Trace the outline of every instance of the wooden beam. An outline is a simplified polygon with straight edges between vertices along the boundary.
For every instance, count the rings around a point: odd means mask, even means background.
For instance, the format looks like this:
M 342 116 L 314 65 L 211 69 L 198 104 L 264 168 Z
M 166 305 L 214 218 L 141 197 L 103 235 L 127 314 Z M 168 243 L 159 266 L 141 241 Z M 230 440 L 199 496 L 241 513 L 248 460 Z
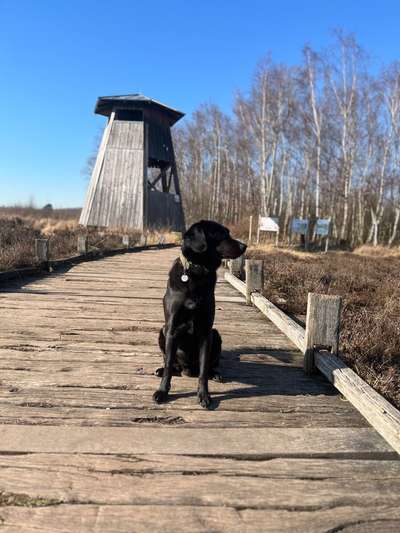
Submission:
M 362 379 L 337 356 L 327 351 L 316 351 L 314 355 L 315 359 L 315 365 L 321 372 L 352 404 L 400 455 L 400 412 Z
M 173 175 L 172 167 L 171 166 L 170 171 L 168 182 L 168 191 L 170 191 Z
M 161 170 L 162 187 L 162 191 L 165 193 L 168 192 L 167 181 L 166 169 L 164 168 L 162 169 Z
M 160 171 L 160 174 L 155 178 L 153 182 L 148 181 L 148 186 L 149 184 L 150 189 L 152 189 L 156 190 L 155 186 L 162 177 L 162 173 Z
M 246 294 L 246 284 L 235 276 L 229 272 L 226 272 L 224 275 L 225 280 L 227 281 L 240 292 L 245 296 Z
M 254 292 L 251 296 L 252 303 L 284 333 L 303 353 L 304 348 L 305 332 L 304 328 L 292 319 L 290 317 L 262 295 Z

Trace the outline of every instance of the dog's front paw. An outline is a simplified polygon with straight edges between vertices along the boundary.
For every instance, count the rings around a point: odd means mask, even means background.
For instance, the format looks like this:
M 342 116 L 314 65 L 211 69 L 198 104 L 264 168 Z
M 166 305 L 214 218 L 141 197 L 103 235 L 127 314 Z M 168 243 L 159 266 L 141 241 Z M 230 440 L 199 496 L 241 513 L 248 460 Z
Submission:
M 168 397 L 168 392 L 163 390 L 157 390 L 153 395 L 153 400 L 157 403 L 162 403 L 167 401 Z
M 201 406 L 206 409 L 209 409 L 211 405 L 211 398 L 208 392 L 204 391 L 199 391 L 197 397 L 198 397 L 198 401 Z
M 164 371 L 164 367 L 161 367 L 157 369 L 156 368 L 155 375 L 158 377 L 163 377 Z

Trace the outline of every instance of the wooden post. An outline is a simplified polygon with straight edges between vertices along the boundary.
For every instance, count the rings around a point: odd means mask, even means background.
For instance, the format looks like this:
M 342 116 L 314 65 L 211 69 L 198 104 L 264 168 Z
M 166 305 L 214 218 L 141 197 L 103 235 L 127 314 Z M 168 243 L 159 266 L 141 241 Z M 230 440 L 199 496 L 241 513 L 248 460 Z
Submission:
M 259 218 L 260 218 L 258 214 L 257 223 L 257 245 L 259 244 L 260 232 L 260 222 Z
M 263 260 L 246 259 L 245 262 L 246 286 L 246 303 L 251 305 L 251 294 L 254 292 L 258 292 L 262 293 L 263 285 Z
M 239 278 L 239 280 L 242 276 L 244 272 L 244 261 L 245 263 L 244 255 L 241 255 L 241 256 L 235 259 L 230 260 L 229 263 L 229 270 L 231 274 Z
M 306 374 L 310 374 L 315 371 L 314 358 L 314 351 L 322 349 L 329 350 L 334 354 L 338 354 L 340 327 L 340 317 L 342 298 L 338 296 L 309 293 L 308 297 L 306 325 L 303 368 Z
M 77 250 L 78 254 L 85 255 L 88 253 L 88 237 L 85 235 L 79 235 L 78 237 L 77 246 Z
M 252 222 L 253 218 L 252 215 L 250 215 L 249 220 L 249 230 L 248 243 L 249 247 L 251 245 L 252 235 Z
M 40 263 L 47 263 L 49 259 L 49 243 L 48 239 L 35 239 L 35 252 L 36 260 Z
M 123 236 L 122 234 L 122 243 L 124 247 L 129 248 L 130 244 L 130 238 L 128 234 L 124 234 Z

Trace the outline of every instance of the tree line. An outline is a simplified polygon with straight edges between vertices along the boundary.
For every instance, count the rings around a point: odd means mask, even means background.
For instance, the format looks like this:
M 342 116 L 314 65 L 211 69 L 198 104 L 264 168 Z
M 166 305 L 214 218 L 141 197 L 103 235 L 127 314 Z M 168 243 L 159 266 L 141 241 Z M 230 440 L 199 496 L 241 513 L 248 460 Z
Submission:
M 308 46 L 303 47 L 301 64 L 293 66 L 275 63 L 269 55 L 257 65 L 248 93 L 236 93 L 232 113 L 226 114 L 215 104 L 203 104 L 183 126 L 175 129 L 175 147 L 187 222 L 207 217 L 228 224 L 239 224 L 251 215 L 279 216 L 281 237 L 288 237 L 292 218 L 331 218 L 332 237 L 336 242 L 355 246 L 365 243 L 390 245 L 399 242 L 400 201 L 400 61 L 384 66 L 378 71 L 372 68 L 367 54 L 352 36 L 336 30 L 331 47 L 319 52 Z

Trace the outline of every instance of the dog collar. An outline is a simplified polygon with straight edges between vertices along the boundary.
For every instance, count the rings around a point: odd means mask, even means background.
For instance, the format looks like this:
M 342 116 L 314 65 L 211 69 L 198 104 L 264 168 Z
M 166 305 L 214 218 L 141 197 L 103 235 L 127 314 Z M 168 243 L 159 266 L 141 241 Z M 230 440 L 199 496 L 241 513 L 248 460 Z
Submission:
M 183 267 L 183 273 L 181 276 L 181 281 L 185 283 L 189 282 L 189 273 L 191 266 L 195 269 L 202 270 L 203 274 L 208 274 L 209 270 L 205 267 L 201 265 L 198 265 L 189 261 L 183 254 L 181 251 L 179 258 L 181 263 Z

